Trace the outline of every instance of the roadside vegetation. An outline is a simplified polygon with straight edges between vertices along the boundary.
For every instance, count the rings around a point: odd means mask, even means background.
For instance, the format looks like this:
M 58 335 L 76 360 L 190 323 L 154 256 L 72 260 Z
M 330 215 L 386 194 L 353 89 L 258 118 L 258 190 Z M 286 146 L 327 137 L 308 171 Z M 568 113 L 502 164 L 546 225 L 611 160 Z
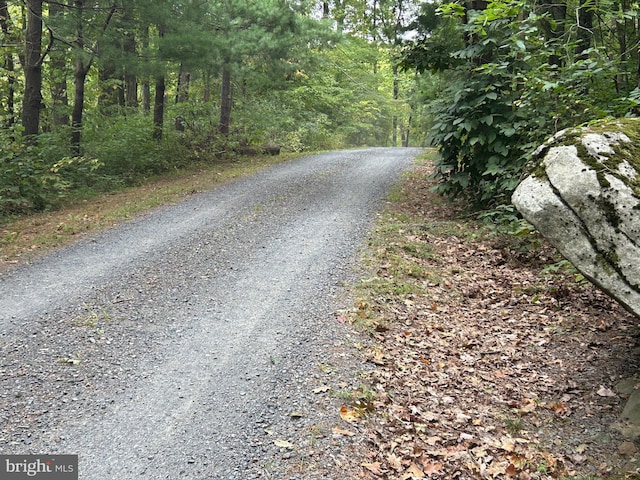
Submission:
M 618 479 L 637 478 L 638 458 L 636 447 L 612 429 L 626 397 L 620 386 L 635 373 L 640 362 L 636 349 L 637 325 L 632 316 L 586 281 L 531 229 L 514 217 L 511 223 L 484 222 L 466 214 L 463 205 L 444 200 L 433 192 L 433 151 L 392 194 L 372 236 L 365 257 L 365 276 L 356 288 L 357 301 L 347 317 L 372 339 L 364 354 L 373 367 L 368 379 L 366 409 L 361 398 L 347 407 L 352 414 L 350 420 L 368 440 L 359 462 L 362 478 L 407 479 L 423 478 Z
M 257 156 L 207 164 L 201 163 L 169 173 L 158 175 L 135 186 L 125 187 L 100 195 L 83 196 L 79 194 L 68 198 L 55 209 L 43 212 L 10 217 L 0 224 L 0 272 L 18 264 L 27 262 L 38 256 L 75 241 L 87 234 L 93 234 L 161 206 L 179 202 L 189 195 L 208 190 L 240 176 L 251 174 L 276 163 L 286 161 L 301 154 L 286 154 L 279 156 Z
M 148 180 L 156 175 L 268 151 L 294 153 L 368 145 L 409 145 L 409 132 L 418 144 L 425 137 L 411 115 L 414 73 L 399 70 L 396 56 L 403 33 L 410 27 L 417 1 L 364 7 L 356 2 L 292 2 L 281 0 L 264 2 L 207 0 L 198 2 L 101 0 L 64 2 L 0 0 L 0 224 L 15 216 L 54 209 L 75 198 L 113 192 Z

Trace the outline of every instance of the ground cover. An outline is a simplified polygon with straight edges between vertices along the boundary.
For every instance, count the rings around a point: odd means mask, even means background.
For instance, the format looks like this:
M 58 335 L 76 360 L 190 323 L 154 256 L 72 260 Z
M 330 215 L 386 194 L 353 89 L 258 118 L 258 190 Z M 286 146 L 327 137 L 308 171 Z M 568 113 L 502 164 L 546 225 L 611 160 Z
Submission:
M 372 342 L 362 349 L 373 368 L 368 375 L 367 392 L 342 410 L 343 415 L 366 439 L 358 460 L 361 478 L 407 479 L 436 478 L 598 479 L 603 478 L 639 478 L 637 445 L 614 428 L 630 390 L 636 388 L 639 359 L 637 320 L 570 269 L 547 243 L 525 228 L 519 236 L 504 235 L 463 213 L 460 206 L 446 202 L 431 192 L 429 161 L 415 169 L 392 196 L 372 236 L 365 258 L 366 273 L 356 292 L 358 300 L 346 317 L 369 336 Z

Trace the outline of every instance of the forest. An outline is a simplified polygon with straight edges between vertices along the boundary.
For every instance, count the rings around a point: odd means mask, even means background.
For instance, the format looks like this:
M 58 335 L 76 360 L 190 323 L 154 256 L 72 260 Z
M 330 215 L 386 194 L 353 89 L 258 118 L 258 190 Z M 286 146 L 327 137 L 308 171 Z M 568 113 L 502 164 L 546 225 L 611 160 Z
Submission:
M 117 189 L 156 174 L 198 162 L 213 162 L 269 148 L 295 152 L 337 148 L 346 146 L 407 144 L 412 74 L 401 72 L 395 56 L 416 5 L 400 2 L 297 2 L 286 0 L 183 0 L 141 0 L 134 2 L 119 0 L 4 0 L 0 2 L 1 45 L 0 108 L 0 213 L 3 217 L 52 208 L 69 198 Z
M 608 117 L 634 116 L 640 102 L 640 24 L 638 4 L 628 0 L 577 0 L 553 2 L 465 0 L 450 3 L 413 0 L 224 0 L 58 0 L 0 0 L 0 144 L 0 218 L 53 208 L 71 198 L 117 189 L 157 174 L 201 162 L 213 162 L 268 150 L 297 152 L 358 146 L 437 146 L 440 155 L 434 166 L 438 192 L 482 209 L 508 209 L 510 195 L 520 179 L 532 150 L 557 130 Z

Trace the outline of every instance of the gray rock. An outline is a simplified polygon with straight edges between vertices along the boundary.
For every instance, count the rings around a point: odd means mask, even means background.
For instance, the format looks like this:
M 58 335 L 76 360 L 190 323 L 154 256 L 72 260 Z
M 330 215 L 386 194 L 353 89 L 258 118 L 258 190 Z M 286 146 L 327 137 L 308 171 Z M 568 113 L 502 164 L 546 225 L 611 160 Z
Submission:
M 621 433 L 626 438 L 634 440 L 640 440 L 640 391 L 636 391 L 631 394 L 625 405 L 624 409 L 619 418 L 611 427 Z
M 513 203 L 526 219 L 536 227 L 584 276 L 635 314 L 640 317 L 640 148 L 636 145 L 640 138 L 640 119 L 625 119 L 560 132 L 538 149 L 535 156 L 536 168 L 517 188 L 512 197 Z

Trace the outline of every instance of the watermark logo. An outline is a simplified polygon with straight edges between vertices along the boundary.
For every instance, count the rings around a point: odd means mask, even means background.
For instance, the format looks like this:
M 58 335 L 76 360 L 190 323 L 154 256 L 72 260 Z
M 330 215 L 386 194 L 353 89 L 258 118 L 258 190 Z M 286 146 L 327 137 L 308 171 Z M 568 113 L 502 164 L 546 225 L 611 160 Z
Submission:
M 0 455 L 0 480 L 27 480 L 31 479 L 40 480 L 78 480 L 78 455 Z

